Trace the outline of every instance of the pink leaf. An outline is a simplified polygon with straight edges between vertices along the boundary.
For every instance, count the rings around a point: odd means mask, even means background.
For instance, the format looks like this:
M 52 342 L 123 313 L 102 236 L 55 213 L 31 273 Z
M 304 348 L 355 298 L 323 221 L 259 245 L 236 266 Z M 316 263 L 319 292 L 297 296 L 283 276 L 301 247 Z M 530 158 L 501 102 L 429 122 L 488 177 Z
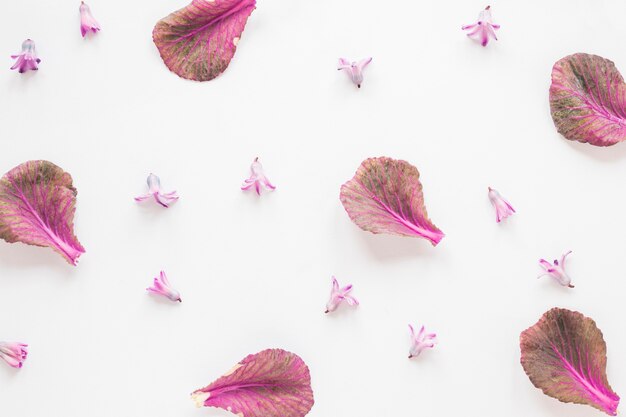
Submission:
M 558 132 L 568 139 L 591 144 L 597 146 L 608 146 L 613 145 L 626 139 L 626 89 L 623 78 L 612 61 L 598 56 L 582 53 L 578 53 L 559 60 L 554 66 L 552 72 L 552 83 L 550 89 L 550 104 L 552 117 Z
M 610 415 L 616 415 L 620 397 L 611 389 L 606 376 L 606 345 L 602 334 L 592 319 L 585 317 L 581 313 L 559 308 L 553 308 L 544 314 L 536 324 L 521 333 L 520 339 L 521 353 L 521 364 L 533 384 L 547 395 L 567 403 L 586 404 L 603 411 Z
M 155 26 L 153 32 L 153 39 L 166 66 L 173 72 L 183 78 L 199 81 L 206 81 L 211 80 L 223 72 L 228 66 L 234 54 L 248 18 L 255 8 L 256 0 L 193 0 L 191 4 L 171 14 L 158 22 Z
M 32 245 L 52 248 L 64 257 L 69 263 L 76 265 L 79 257 L 85 251 L 73 233 L 73 221 L 77 192 L 72 183 L 72 177 L 53 163 L 39 160 L 26 162 L 12 169 L 0 179 L 0 237 L 9 243 L 20 242 Z
M 353 222 L 362 229 L 376 234 L 385 233 L 403 236 L 427 238 L 434 246 L 438 244 L 444 235 L 429 219 L 425 207 L 418 170 L 406 161 L 396 160 L 386 157 L 366 159 L 358 169 L 354 177 L 349 181 L 342 185 L 340 195 L 341 202 Z
M 269 349 L 246 357 L 226 374 L 204 388 L 196 391 L 192 394 L 192 398 L 198 406 L 213 407 L 224 409 L 234 414 L 247 417 L 303 417 L 310 411 L 314 403 L 313 394 L 310 384 L 310 378 L 309 369 L 300 357 L 292 353 L 279 349 Z

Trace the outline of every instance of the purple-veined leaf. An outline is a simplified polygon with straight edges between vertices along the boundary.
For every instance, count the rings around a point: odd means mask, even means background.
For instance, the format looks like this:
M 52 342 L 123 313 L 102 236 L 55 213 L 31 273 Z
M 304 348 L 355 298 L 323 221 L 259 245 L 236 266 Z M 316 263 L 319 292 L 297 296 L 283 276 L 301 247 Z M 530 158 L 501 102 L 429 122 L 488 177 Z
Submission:
M 301 358 L 295 354 L 279 349 L 268 349 L 255 354 L 249 355 L 241 361 L 227 373 L 209 385 L 192 393 L 192 397 L 198 406 L 214 407 L 223 409 L 239 416 L 250 417 L 302 417 L 308 414 L 314 403 L 313 394 L 310 384 L 310 378 L 309 369 Z
M 622 76 L 612 61 L 598 56 L 582 53 L 578 53 L 561 59 L 554 66 L 552 72 L 552 83 L 550 89 L 550 104 L 552 117 L 559 133 L 568 139 L 591 144 L 597 146 L 608 146 L 613 145 L 626 139 L 626 88 Z
M 256 0 L 193 0 L 191 4 L 158 21 L 153 30 L 153 39 L 166 66 L 173 72 L 183 78 L 199 81 L 209 81 L 221 74 L 228 66 L 235 52 L 248 18 L 255 8 Z
M 79 257 L 85 250 L 74 235 L 73 224 L 77 190 L 72 186 L 72 176 L 51 162 L 39 160 L 26 162 L 12 169 L 0 179 L 0 237 L 9 243 L 20 242 L 32 245 L 52 248 L 64 257 L 69 263 L 76 265 Z
M 438 244 L 445 235 L 429 220 L 424 203 L 422 189 L 417 168 L 405 161 L 392 159 L 387 157 L 381 157 L 364 160 L 353 178 L 341 186 L 340 199 L 351 220 L 362 229 L 374 233 L 385 233 L 403 236 L 427 238 L 434 246 Z
M 616 415 L 620 397 L 611 389 L 606 376 L 606 346 L 602 333 L 596 326 L 594 321 L 577 312 L 559 308 L 553 308 L 544 314 L 536 324 L 521 333 L 520 340 L 522 366 L 533 384 L 547 395 L 564 402 L 590 405 L 611 415 Z

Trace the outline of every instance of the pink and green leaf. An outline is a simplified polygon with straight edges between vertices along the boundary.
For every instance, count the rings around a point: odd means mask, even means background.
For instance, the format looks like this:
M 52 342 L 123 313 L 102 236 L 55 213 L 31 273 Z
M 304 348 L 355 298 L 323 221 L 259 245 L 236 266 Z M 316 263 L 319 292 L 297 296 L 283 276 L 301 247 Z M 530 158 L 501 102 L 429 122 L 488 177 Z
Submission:
M 233 57 L 249 16 L 255 8 L 256 0 L 193 0 L 191 4 L 171 14 L 157 22 L 153 31 L 153 40 L 158 49 L 165 64 L 171 71 L 183 78 L 199 81 L 206 81 L 211 80 L 221 74 L 228 66 Z
M 192 397 L 198 406 L 214 407 L 223 409 L 240 416 L 251 417 L 304 417 L 312 408 L 314 401 L 311 385 L 309 369 L 300 357 L 292 353 L 279 349 L 269 349 L 246 357 L 227 373 L 209 385 L 192 393 Z
M 39 160 L 26 162 L 12 169 L 0 179 L 0 237 L 9 243 L 20 242 L 36 246 L 49 247 L 61 254 L 69 263 L 76 265 L 78 258 L 85 250 L 74 235 L 73 226 L 77 191 L 72 184 L 72 177 L 53 163 Z
M 386 157 L 366 159 L 358 169 L 354 177 L 341 186 L 340 199 L 351 220 L 362 229 L 376 234 L 385 233 L 403 236 L 427 238 L 434 246 L 438 244 L 444 235 L 429 219 L 426 211 L 418 169 L 407 162 Z
M 521 364 L 533 384 L 547 395 L 566 403 L 586 404 L 612 415 L 616 415 L 620 397 L 611 389 L 606 376 L 606 344 L 600 331 L 593 320 L 577 312 L 559 308 L 553 308 L 544 314 L 536 324 L 521 333 L 520 339 L 521 353 Z
M 550 104 L 552 117 L 558 132 L 568 139 L 591 144 L 597 146 L 609 146 L 626 140 L 626 87 L 622 76 L 612 61 L 598 56 L 582 53 L 578 53 L 561 59 L 554 66 L 552 72 L 552 83 L 550 89 Z

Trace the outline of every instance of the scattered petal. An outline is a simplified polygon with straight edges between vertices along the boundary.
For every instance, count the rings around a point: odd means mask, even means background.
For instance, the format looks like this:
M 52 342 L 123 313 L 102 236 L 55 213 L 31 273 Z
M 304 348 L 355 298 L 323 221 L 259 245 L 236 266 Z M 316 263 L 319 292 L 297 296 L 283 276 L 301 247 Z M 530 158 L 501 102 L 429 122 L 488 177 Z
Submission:
M 9 366 L 16 368 L 21 368 L 23 364 L 27 357 L 27 345 L 22 343 L 14 342 L 0 342 L 0 358 L 4 360 Z
M 161 192 L 161 186 L 159 177 L 151 173 L 147 179 L 149 190 L 147 194 L 141 196 L 135 197 L 135 201 L 140 202 L 144 201 L 148 199 L 153 198 L 157 203 L 166 208 L 173 203 L 178 200 L 179 196 L 177 195 L 176 191 L 165 193 Z
M 356 306 L 360 304 L 356 298 L 349 294 L 353 288 L 352 284 L 340 288 L 339 284 L 336 278 L 333 275 L 332 280 L 332 287 L 330 296 L 329 300 L 326 305 L 325 313 L 333 312 L 344 302 L 351 306 Z
M 552 118 L 557 129 L 566 139 L 573 140 L 597 146 L 609 146 L 626 140 L 626 88 L 623 78 L 613 62 L 599 56 L 582 53 L 578 53 L 563 58 L 556 63 L 552 70 L 552 83 L 550 89 L 550 105 Z
M 344 58 L 340 58 L 338 65 L 338 70 L 344 70 L 348 75 L 354 84 L 359 88 L 360 88 L 363 81 L 363 70 L 372 60 L 371 56 L 367 58 L 363 59 L 357 63 L 356 61 L 350 62 Z
M 221 74 L 228 66 L 235 52 L 248 18 L 256 6 L 256 0 L 193 0 L 191 4 L 173 13 L 159 21 L 155 26 L 153 32 L 153 39 L 166 66 L 180 77 L 198 81 L 209 81 Z
M 475 40 L 480 42 L 482 46 L 487 46 L 490 38 L 496 40 L 498 40 L 494 31 L 499 29 L 501 25 L 494 24 L 491 15 L 490 6 L 488 6 L 480 12 L 477 23 L 462 26 L 462 30 L 468 31 L 467 36 Z
M 426 333 L 424 326 L 421 327 L 420 331 L 416 334 L 412 325 L 409 324 L 410 333 L 411 339 L 411 344 L 409 352 L 409 359 L 419 356 L 424 350 L 429 348 L 433 348 L 436 343 L 436 333 Z
M 505 219 L 511 215 L 515 212 L 514 208 L 503 198 L 497 190 L 488 187 L 488 197 L 496 211 L 496 220 L 498 223 Z
M 9 243 L 20 242 L 32 245 L 52 248 L 73 265 L 77 264 L 79 258 L 85 251 L 73 232 L 73 220 L 75 209 L 77 190 L 73 187 L 71 175 L 51 162 L 40 160 L 26 162 L 12 169 L 0 179 L 0 237 Z
M 35 45 L 34 41 L 30 39 L 26 39 L 22 44 L 22 52 L 17 55 L 13 55 L 10 57 L 17 60 L 10 70 L 18 69 L 19 73 L 23 73 L 32 70 L 39 70 L 38 65 L 41 61 L 37 56 Z
M 155 277 L 154 280 L 153 286 L 146 289 L 148 292 L 162 296 L 163 296 L 174 302 L 182 302 L 180 294 L 177 290 L 172 287 L 164 271 L 161 271 L 159 277 Z
M 362 229 L 376 234 L 381 233 L 412 237 L 422 237 L 428 239 L 435 247 L 445 235 L 429 220 L 425 207 L 418 169 L 405 161 L 392 159 L 387 157 L 378 158 L 370 158 L 362 162 L 355 175 L 351 180 L 341 186 L 340 199 L 351 220 Z
M 314 403 L 309 370 L 305 363 L 298 355 L 279 349 L 268 349 L 255 354 L 249 355 L 240 362 L 230 371 L 206 387 L 192 393 L 192 398 L 198 407 L 214 407 L 226 410 L 238 416 L 253 417 L 304 417 L 311 409 Z
M 84 38 L 89 31 L 95 34 L 101 29 L 99 24 L 92 15 L 91 12 L 90 7 L 81 0 L 81 4 L 79 8 L 80 14 L 80 26 L 81 34 Z
M 263 167 L 258 160 L 260 158 L 256 157 L 250 167 L 251 173 L 250 177 L 245 180 L 241 188 L 243 190 L 248 190 L 254 187 L 257 194 L 260 195 L 261 186 L 268 190 L 274 190 L 276 187 L 269 181 L 264 172 Z
M 560 261 L 555 259 L 553 263 L 548 262 L 544 259 L 540 259 L 539 262 L 540 266 L 546 271 L 537 277 L 540 278 L 547 275 L 555 279 L 560 285 L 565 286 L 570 288 L 574 288 L 574 285 L 571 284 L 571 279 L 565 270 L 565 258 L 573 251 L 569 251 L 561 256 Z
M 566 403 L 586 404 L 613 416 L 617 415 L 617 409 L 620 398 L 610 387 L 606 374 L 606 344 L 600 331 L 593 320 L 577 312 L 559 308 L 553 308 L 544 314 L 536 324 L 521 333 L 520 339 L 521 357 L 521 364 L 534 386 L 542 390 L 544 394 Z

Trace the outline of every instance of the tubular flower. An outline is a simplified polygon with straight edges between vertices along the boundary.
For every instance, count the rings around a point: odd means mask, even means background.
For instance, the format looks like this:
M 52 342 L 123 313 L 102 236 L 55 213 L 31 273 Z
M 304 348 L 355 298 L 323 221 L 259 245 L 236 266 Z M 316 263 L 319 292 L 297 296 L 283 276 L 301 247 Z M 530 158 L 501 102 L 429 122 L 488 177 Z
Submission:
M 17 368 L 21 368 L 23 364 L 27 357 L 27 345 L 22 343 L 14 342 L 0 342 L 0 356 L 6 363 L 12 367 Z
M 91 12 L 90 7 L 81 0 L 81 4 L 79 8 L 80 14 L 80 26 L 81 34 L 84 38 L 89 31 L 96 33 L 101 29 L 99 24 L 92 15 Z
M 488 43 L 490 38 L 497 40 L 495 30 L 499 29 L 501 25 L 494 24 L 491 15 L 490 6 L 487 6 L 484 10 L 480 12 L 477 23 L 462 26 L 462 30 L 468 30 L 467 36 L 475 40 L 480 42 L 482 46 L 486 46 Z
M 146 289 L 148 292 L 163 296 L 174 302 L 182 302 L 179 292 L 172 287 L 164 271 L 161 271 L 159 277 L 155 277 L 154 280 L 153 286 Z
M 264 172 L 262 164 L 259 161 L 258 157 L 254 159 L 254 160 L 250 168 L 251 173 L 250 177 L 245 180 L 241 188 L 243 190 L 248 190 L 254 186 L 256 193 L 260 196 L 261 185 L 266 189 L 273 190 L 276 188 L 269 180 L 266 176 Z
M 13 55 L 10 57 L 17 60 L 10 70 L 18 69 L 19 73 L 23 73 L 32 70 L 38 70 L 38 65 L 41 61 L 37 56 L 35 45 L 34 41 L 30 39 L 26 39 L 22 44 L 22 52 L 17 55 Z
M 555 259 L 552 264 L 544 259 L 540 259 L 539 262 L 540 266 L 545 270 L 538 278 L 540 278 L 547 275 L 555 279 L 560 285 L 565 286 L 570 288 L 574 288 L 574 285 L 571 284 L 571 279 L 565 270 L 565 258 L 573 251 L 569 251 L 561 256 L 560 261 Z
M 357 62 L 351 62 L 343 58 L 339 58 L 338 70 L 345 70 L 352 81 L 359 89 L 363 81 L 363 71 L 366 66 L 372 61 L 371 57 L 360 60 L 362 61 Z
M 353 286 L 350 284 L 342 288 L 340 288 L 339 284 L 336 278 L 333 275 L 332 280 L 332 287 L 330 296 L 329 300 L 326 305 L 325 313 L 334 312 L 344 301 L 351 306 L 355 306 L 359 304 L 358 300 L 349 294 L 351 291 Z
M 496 220 L 498 223 L 502 220 L 506 218 L 515 213 L 514 209 L 500 194 L 497 190 L 488 187 L 489 192 L 488 193 L 489 200 L 490 200 L 496 211 Z
M 420 331 L 416 334 L 412 325 L 409 324 L 410 333 L 411 339 L 411 344 L 409 352 L 409 359 L 416 357 L 420 355 L 422 351 L 428 348 L 433 348 L 436 342 L 436 333 L 426 333 L 424 325 L 421 327 Z
M 147 183 L 149 188 L 149 192 L 142 196 L 135 197 L 135 201 L 141 202 L 152 197 L 157 203 L 166 208 L 168 208 L 170 204 L 178 200 L 179 197 L 175 191 L 167 193 L 162 193 L 161 190 L 160 180 L 159 177 L 151 173 L 147 179 Z

